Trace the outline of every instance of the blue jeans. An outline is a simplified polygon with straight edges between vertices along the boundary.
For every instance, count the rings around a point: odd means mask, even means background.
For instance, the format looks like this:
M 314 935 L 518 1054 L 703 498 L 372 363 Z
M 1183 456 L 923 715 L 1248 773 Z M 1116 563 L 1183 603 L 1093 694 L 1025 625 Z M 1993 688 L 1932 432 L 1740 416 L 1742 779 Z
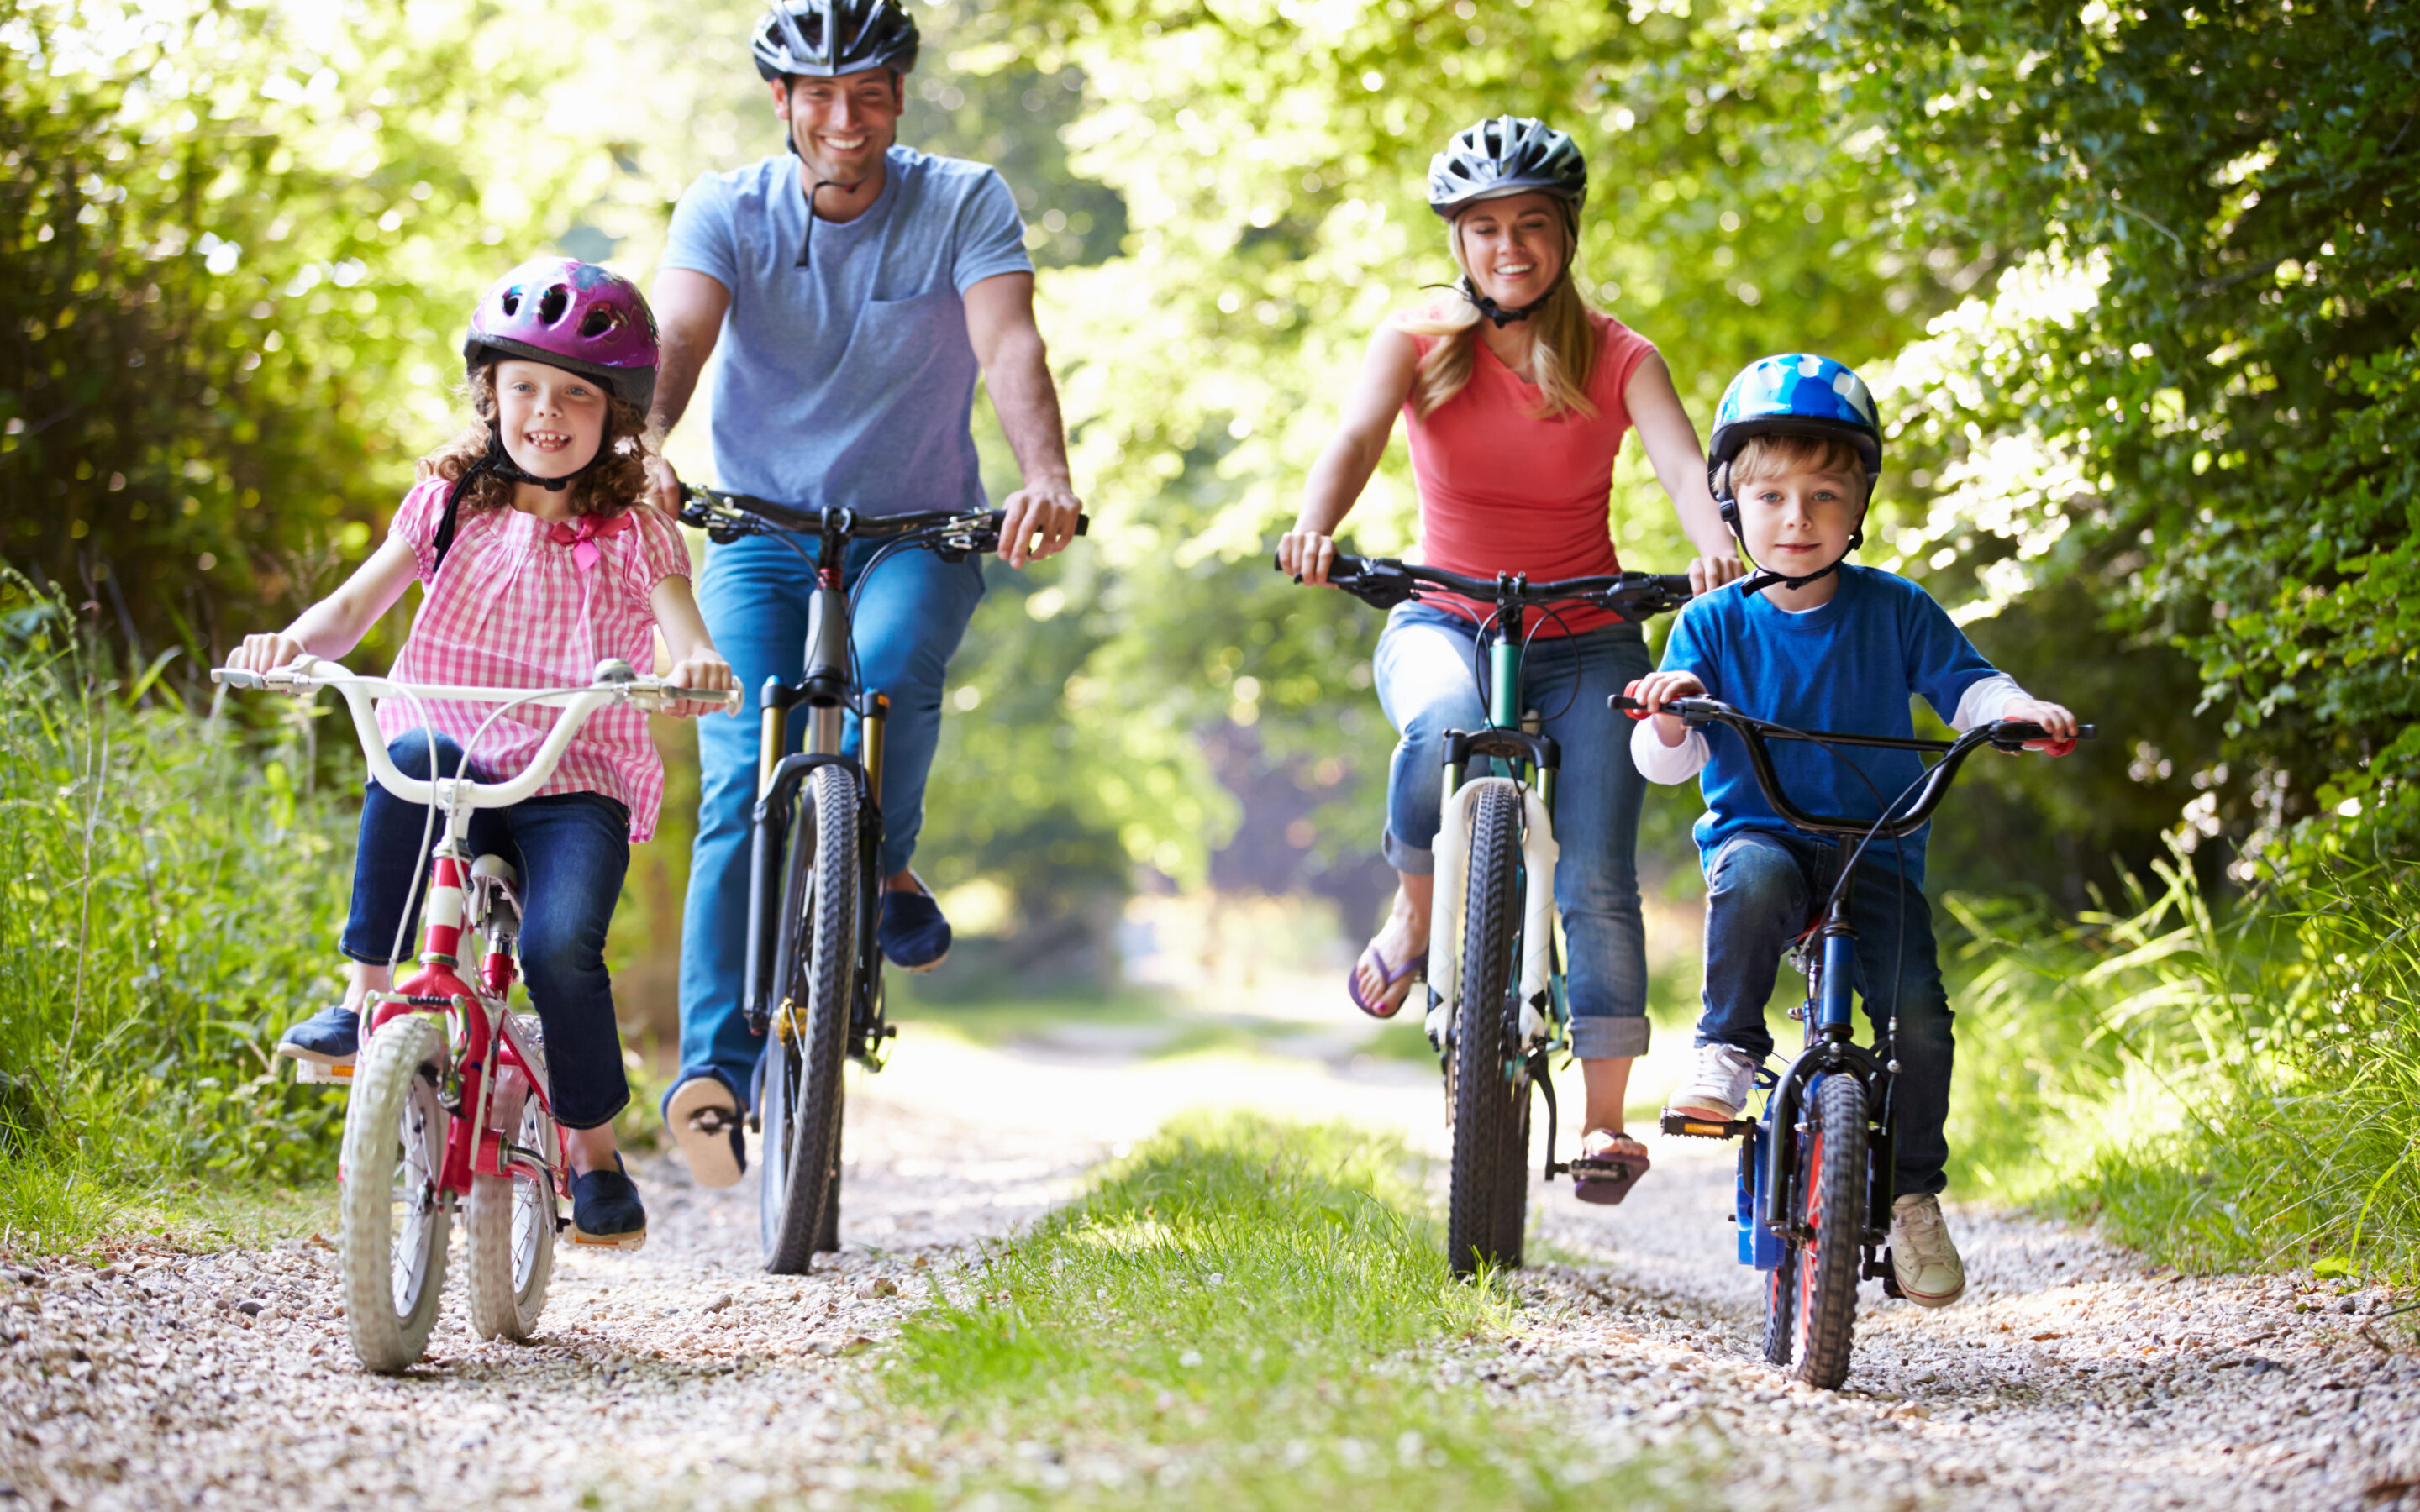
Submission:
M 782 539 L 751 537 L 711 548 L 698 594 L 699 607 L 716 644 L 733 668 L 747 700 L 738 716 L 698 720 L 702 796 L 684 918 L 680 984 L 682 1075 L 711 1074 L 727 1083 L 744 1108 L 763 1040 L 747 1028 L 741 1004 L 749 897 L 749 840 L 757 788 L 760 689 L 768 676 L 794 683 L 802 673 L 813 572 Z M 886 693 L 891 703 L 885 741 L 880 870 L 885 876 L 908 866 L 923 822 L 923 795 L 938 742 L 946 668 L 984 592 L 982 559 L 948 564 L 928 549 L 897 550 L 861 584 L 853 619 L 861 686 Z M 860 541 L 848 548 L 846 567 L 853 591 L 876 546 Z M 807 711 L 801 706 L 789 717 L 787 750 L 800 748 Z M 844 744 L 851 754 L 858 750 L 858 721 L 850 717 Z M 801 539 L 796 543 L 814 557 L 820 543 Z
M 1896 1191 L 1900 1195 L 1939 1193 L 1947 1186 L 1945 1127 L 1954 1054 L 1953 1018 L 1940 972 L 1928 903 L 1919 887 L 1906 888 L 1903 908 L 1898 873 L 1869 857 L 1860 868 L 1849 916 L 1856 933 L 1854 988 L 1878 1036 L 1894 1011 L 1899 1021 L 1895 1051 L 1900 1069 L 1894 1085 Z M 1828 843 L 1794 834 L 1754 831 L 1734 836 L 1716 851 L 1709 866 L 1704 999 L 1696 1043 L 1731 1045 L 1761 1059 L 1775 1047 L 1764 1019 L 1782 955 L 1828 899 L 1838 865 Z M 1899 971 L 1896 995 L 1876 989 L 1889 982 L 1895 961 Z
M 1629 719 L 1610 710 L 1606 700 L 1652 670 L 1643 636 L 1633 626 L 1611 626 L 1576 636 L 1536 639 L 1524 657 L 1523 705 L 1544 715 L 1543 729 L 1562 749 L 1553 819 L 1560 853 L 1554 885 L 1570 950 L 1567 976 L 1575 1053 L 1584 1059 L 1644 1055 L 1649 1043 L 1644 933 L 1636 868 L 1636 845 L 1644 782 L 1628 756 Z M 1487 711 L 1473 660 L 1479 655 L 1474 626 L 1457 614 L 1409 603 L 1391 611 L 1374 656 L 1375 684 L 1383 708 L 1401 736 L 1391 762 L 1384 856 L 1397 871 L 1417 876 L 1434 873 L 1432 848 L 1440 821 L 1445 733 L 1483 728 Z
M 534 797 L 504 809 L 474 810 L 467 837 L 473 856 L 496 854 L 516 866 L 523 913 L 518 951 L 529 997 L 543 1025 L 552 1116 L 566 1129 L 588 1129 L 609 1122 L 629 1100 L 603 946 L 628 868 L 629 813 L 622 804 L 602 795 L 582 792 Z M 384 965 L 390 959 L 403 918 L 403 960 L 417 956 L 420 903 L 431 864 L 421 839 L 427 828 L 431 846 L 442 837 L 442 818 L 429 830 L 426 806 L 403 802 L 372 780 L 365 798 L 349 915 L 339 943 L 343 953 L 356 962 Z M 427 774 L 430 742 L 424 733 L 406 733 L 389 745 L 389 754 L 406 777 Z M 463 755 L 458 743 L 440 733 L 435 739 L 440 773 L 453 776 Z M 474 764 L 469 775 L 486 779 Z

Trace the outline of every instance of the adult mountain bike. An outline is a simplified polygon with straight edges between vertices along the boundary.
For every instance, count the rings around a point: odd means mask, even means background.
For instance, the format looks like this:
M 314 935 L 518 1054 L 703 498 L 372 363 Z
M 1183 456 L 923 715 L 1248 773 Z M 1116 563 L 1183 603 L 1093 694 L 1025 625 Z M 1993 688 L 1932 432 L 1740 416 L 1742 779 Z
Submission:
M 535 1014 L 508 1011 L 521 914 L 516 870 L 504 856 L 472 855 L 467 839 L 473 810 L 509 807 L 533 795 L 553 772 L 569 743 L 595 712 L 615 702 L 660 712 L 681 702 L 739 703 L 738 691 L 678 689 L 609 658 L 587 687 L 527 689 L 415 685 L 353 674 L 337 663 L 307 656 L 268 673 L 216 668 L 213 682 L 310 698 L 328 687 L 343 696 L 378 785 L 403 801 L 429 806 L 443 817 L 426 893 L 420 969 L 391 991 L 366 995 L 364 1051 L 343 1077 L 350 1088 L 340 1151 L 339 1248 L 348 1331 L 356 1356 L 371 1371 L 396 1372 L 423 1357 L 439 1310 L 454 1212 L 464 1214 L 470 1323 L 476 1337 L 528 1338 L 545 1304 L 569 1179 L 568 1144 L 552 1119 L 544 1049 Z M 407 776 L 391 758 L 375 718 L 375 702 L 394 699 L 559 708 L 562 712 L 524 771 L 504 782 L 471 780 L 475 737 L 452 775 Z
M 1547 1115 L 1546 1180 L 1569 1169 L 1555 1158 L 1557 1114 L 1548 1057 L 1571 1047 L 1565 942 L 1552 887 L 1559 849 L 1553 831 L 1555 786 L 1562 752 L 1522 708 L 1522 665 L 1531 618 L 1569 608 L 1595 608 L 1635 624 L 1681 607 L 1691 595 L 1686 576 L 1630 573 L 1534 583 L 1519 573 L 1483 579 L 1393 560 L 1339 553 L 1328 583 L 1384 611 L 1435 589 L 1495 606 L 1481 626 L 1487 723 L 1481 731 L 1447 733 L 1427 976 L 1426 1036 L 1439 1056 L 1451 1138 L 1446 1243 L 1455 1274 L 1520 1267 L 1524 1257 L 1532 1088 L 1544 1093 Z M 1597 759 L 1628 760 L 1618 748 Z
M 742 1005 L 751 1030 L 768 1035 L 751 1124 L 761 1132 L 760 1239 L 766 1271 L 804 1274 L 816 1253 L 838 1250 L 845 1062 L 851 1058 L 878 1072 L 895 1027 L 887 1023 L 879 947 L 881 795 L 887 697 L 859 683 L 853 631 L 854 592 L 897 550 L 932 549 L 952 563 L 998 549 L 1001 511 L 961 511 L 865 516 L 845 508 L 804 509 L 737 494 L 687 486 L 679 517 L 721 544 L 752 534 L 818 542 L 814 555 L 797 548 L 817 584 L 810 602 L 803 672 L 795 684 L 768 677 L 760 693 L 759 796 L 752 813 L 749 911 Z M 851 580 L 845 551 L 857 540 L 884 543 Z M 802 748 L 788 752 L 790 713 L 806 710 Z M 859 723 L 858 753 L 844 749 L 847 717 Z
M 1791 950 L 1807 981 L 1807 997 L 1791 1014 L 1805 1024 L 1805 1048 L 1778 1073 L 1760 1066 L 1756 1083 L 1766 1098 L 1760 1117 L 1719 1122 L 1667 1112 L 1661 1125 L 1666 1134 L 1743 1140 L 1735 1189 L 1738 1260 L 1765 1273 L 1762 1350 L 1768 1362 L 1822 1389 L 1837 1389 L 1848 1377 L 1859 1282 L 1879 1277 L 1886 1295 L 1899 1296 L 1887 1243 L 1893 1199 L 1896 1010 L 1885 1015 L 1876 1045 L 1858 1044 L 1853 1011 L 1856 933 L 1849 918 L 1862 858 L 1875 841 L 1901 840 L 1930 821 L 1966 759 L 1986 747 L 2011 754 L 2054 737 L 2034 722 L 2007 720 L 1978 726 L 1952 742 L 1805 731 L 1749 717 L 1717 699 L 1673 699 L 1664 708 L 1693 729 L 1716 723 L 1739 734 L 1765 801 L 1792 827 L 1830 844 L 1834 882 L 1825 902 Z M 1778 740 L 1916 752 L 1937 758 L 1874 819 L 1812 814 L 1795 806 L 1781 787 L 1768 743 Z M 1646 706 L 1624 694 L 1609 701 L 1614 709 L 1642 717 Z

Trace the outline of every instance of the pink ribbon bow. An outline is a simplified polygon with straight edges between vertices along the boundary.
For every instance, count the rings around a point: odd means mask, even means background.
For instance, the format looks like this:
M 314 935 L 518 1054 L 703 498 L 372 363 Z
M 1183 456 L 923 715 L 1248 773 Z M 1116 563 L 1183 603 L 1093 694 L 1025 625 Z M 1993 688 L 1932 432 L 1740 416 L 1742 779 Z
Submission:
M 593 516 L 580 516 L 574 521 L 554 523 L 549 528 L 548 536 L 554 544 L 571 546 L 576 563 L 582 572 L 593 571 L 602 555 L 595 542 L 631 528 L 634 522 L 630 515 L 626 513 L 609 518 Z

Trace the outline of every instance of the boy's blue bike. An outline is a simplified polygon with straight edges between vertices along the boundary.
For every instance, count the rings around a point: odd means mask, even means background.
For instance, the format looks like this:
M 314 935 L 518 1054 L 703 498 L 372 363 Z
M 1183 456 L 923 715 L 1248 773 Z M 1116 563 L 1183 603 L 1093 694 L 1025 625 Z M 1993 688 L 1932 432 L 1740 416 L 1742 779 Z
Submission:
M 1793 828 L 1832 842 L 1835 881 L 1826 903 L 1792 949 L 1792 963 L 1807 976 L 1807 1000 L 1791 1014 L 1806 1023 L 1806 1048 L 1778 1074 L 1760 1068 L 1756 1081 L 1768 1094 L 1761 1117 L 1719 1123 L 1668 1112 L 1661 1124 L 1666 1134 L 1744 1139 L 1736 1192 L 1739 1260 L 1766 1273 L 1762 1348 L 1767 1361 L 1821 1388 L 1838 1388 L 1848 1374 L 1857 1288 L 1862 1278 L 1880 1278 L 1887 1295 L 1898 1295 L 1887 1243 L 1892 1204 L 1896 1016 L 1888 1020 L 1876 1048 L 1856 1043 L 1853 1009 L 1856 934 L 1848 918 L 1860 859 L 1870 843 L 1905 838 L 1929 821 L 1966 758 L 1987 746 L 2011 754 L 2052 736 L 2036 723 L 2006 720 L 1978 727 L 1952 742 L 1803 731 L 1750 717 L 1715 699 L 1673 699 L 1664 708 L 1693 729 L 1717 723 L 1739 734 L 1767 804 Z M 1798 809 L 1782 790 L 1767 743 L 1773 739 L 1912 751 L 1939 757 L 1874 820 L 1811 814 Z M 1610 706 L 1637 716 L 1646 709 L 1636 699 L 1616 695 Z

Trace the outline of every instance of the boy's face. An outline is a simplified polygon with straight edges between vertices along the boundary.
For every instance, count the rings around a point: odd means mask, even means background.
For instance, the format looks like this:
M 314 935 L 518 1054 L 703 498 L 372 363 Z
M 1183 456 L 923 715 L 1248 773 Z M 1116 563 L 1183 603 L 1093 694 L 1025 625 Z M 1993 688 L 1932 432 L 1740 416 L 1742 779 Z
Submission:
M 1804 577 L 1843 558 L 1864 513 L 1866 486 L 1863 477 L 1820 470 L 1768 473 L 1735 485 L 1743 536 L 1752 558 L 1758 563 L 1788 577 Z

